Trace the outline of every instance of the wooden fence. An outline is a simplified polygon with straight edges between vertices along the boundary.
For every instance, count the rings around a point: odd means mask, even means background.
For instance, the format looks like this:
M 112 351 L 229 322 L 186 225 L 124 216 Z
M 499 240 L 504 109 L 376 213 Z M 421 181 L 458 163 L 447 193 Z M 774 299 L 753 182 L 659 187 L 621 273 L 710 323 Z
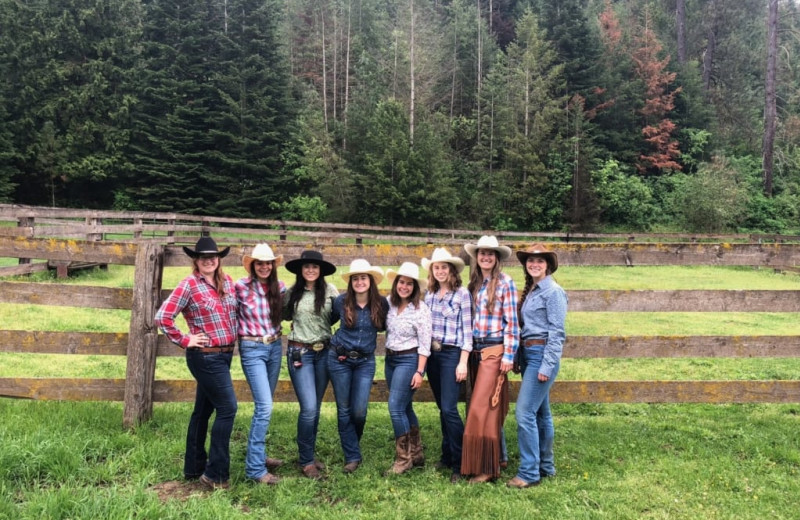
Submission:
M 0 302 L 113 309 L 132 309 L 129 333 L 88 333 L 33 331 L 0 331 L 0 352 L 117 355 L 127 355 L 126 379 L 80 379 L 0 378 L 0 397 L 40 399 L 125 401 L 124 420 L 126 427 L 150 418 L 153 401 L 191 401 L 195 397 L 193 380 L 154 380 L 156 357 L 182 355 L 182 351 L 158 334 L 152 323 L 156 309 L 168 292 L 161 289 L 162 267 L 189 265 L 180 247 L 149 241 L 139 243 L 35 238 L 24 236 L 0 236 L 0 257 L 135 265 L 134 289 L 121 289 L 53 284 L 0 281 Z M 761 381 L 559 381 L 552 390 L 553 402 L 638 403 L 702 402 L 709 403 L 800 402 L 800 381 L 765 380 Z M 732 265 L 795 266 L 800 258 L 800 245 L 777 244 L 552 243 L 559 255 L 560 265 Z M 630 336 L 622 337 L 568 336 L 563 357 L 583 358 L 696 357 L 800 357 L 800 336 Z M 800 312 L 800 291 L 642 291 L 578 290 L 569 292 L 571 312 Z M 336 264 L 345 266 L 353 257 L 363 257 L 378 265 L 393 265 L 430 256 L 434 245 L 333 245 L 318 242 L 314 245 Z M 275 393 L 278 401 L 295 400 L 290 382 L 282 379 Z M 235 243 L 225 265 L 239 265 L 243 249 Z M 281 245 L 281 252 L 292 258 L 309 244 Z M 235 381 L 236 392 L 243 401 L 251 399 L 245 380 Z M 384 381 L 375 381 L 374 400 L 386 400 L 387 390 Z M 417 400 L 433 400 L 427 385 L 417 393 Z M 512 396 L 516 396 L 519 384 L 512 384 Z

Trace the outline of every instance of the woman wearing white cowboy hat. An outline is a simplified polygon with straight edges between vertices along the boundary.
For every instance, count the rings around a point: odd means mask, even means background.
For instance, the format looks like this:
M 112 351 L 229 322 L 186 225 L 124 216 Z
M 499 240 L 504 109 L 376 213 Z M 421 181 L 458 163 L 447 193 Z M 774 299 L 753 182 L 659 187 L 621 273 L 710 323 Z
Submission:
M 469 290 L 474 300 L 472 370 L 474 382 L 464 434 L 461 472 L 466 475 L 474 475 L 470 482 L 477 483 L 493 480 L 500 476 L 501 461 L 504 457 L 503 441 L 503 426 L 509 403 L 507 373 L 513 366 L 513 361 L 519 342 L 519 331 L 517 313 L 517 289 L 511 277 L 501 272 L 500 262 L 511 256 L 510 247 L 500 245 L 495 236 L 482 236 L 476 244 L 468 244 L 463 247 L 476 264 L 470 275 Z
M 334 392 L 337 408 L 338 429 L 345 460 L 344 472 L 349 473 L 356 471 L 362 460 L 360 440 L 364 430 L 370 393 L 375 372 L 375 355 L 377 332 L 384 330 L 388 305 L 387 300 L 379 295 L 378 284 L 383 280 L 383 271 L 378 267 L 371 266 L 364 258 L 351 261 L 349 272 L 341 275 L 348 285 L 346 292 L 334 300 L 332 318 L 333 324 L 341 318 L 341 325 L 331 339 L 328 357 L 328 370 Z
M 457 482 L 461 477 L 462 445 L 464 426 L 458 407 L 461 384 L 467 377 L 467 361 L 472 348 L 472 301 L 468 290 L 463 286 L 460 274 L 465 266 L 463 260 L 450 254 L 446 248 L 436 248 L 430 260 L 425 258 L 421 260 L 422 265 L 428 272 L 428 290 L 424 299 L 432 313 L 432 351 L 428 361 L 428 378 L 439 412 L 442 434 L 440 466 L 452 469 L 451 482 Z
M 329 381 L 327 366 L 328 348 L 331 332 L 333 300 L 340 294 L 333 284 L 326 282 L 325 277 L 334 273 L 337 267 L 325 260 L 319 251 L 308 250 L 302 252 L 300 258 L 286 262 L 285 268 L 296 275 L 296 282 L 289 290 L 285 299 L 284 318 L 292 320 L 291 330 L 288 336 L 287 363 L 289 373 L 300 407 L 297 424 L 298 461 L 304 476 L 318 481 L 324 477 L 320 472 L 326 467 L 314 457 L 322 401 Z
M 245 476 L 259 483 L 270 485 L 276 484 L 281 478 L 270 472 L 284 463 L 279 459 L 267 457 L 265 441 L 269 426 L 273 405 L 273 397 L 279 378 L 282 353 L 281 337 L 282 301 L 285 285 L 277 278 L 277 268 L 283 259 L 282 255 L 275 256 L 268 243 L 256 244 L 250 254 L 243 255 L 242 264 L 248 275 L 236 282 L 235 286 L 239 308 L 238 314 L 239 346 L 242 368 L 252 393 L 254 404 L 254 410 L 249 433 L 245 463 Z
M 186 363 L 197 383 L 195 402 L 187 432 L 184 471 L 185 479 L 199 479 L 201 484 L 211 489 L 228 487 L 230 461 L 229 444 L 237 408 L 237 402 L 230 373 L 230 369 L 237 333 L 237 303 L 232 279 L 222 271 L 221 260 L 229 253 L 230 247 L 220 250 L 211 237 L 201 237 L 193 249 L 184 246 L 185 253 L 192 258 L 193 272 L 181 281 L 161 306 L 155 317 L 155 323 L 170 340 L 186 350 Z M 189 333 L 185 334 L 176 327 L 175 318 L 181 312 L 189 328 Z M 206 453 L 205 445 L 208 423 L 212 413 L 216 413 L 211 431 L 210 448 Z
M 410 262 L 404 262 L 398 271 L 388 270 L 387 277 L 392 282 L 386 326 L 385 376 L 389 390 L 388 407 L 395 437 L 395 461 L 387 473 L 401 474 L 416 466 L 424 465 L 418 418 L 413 409 L 413 394 L 422 383 L 430 350 L 431 338 L 431 317 L 429 309 L 422 299 L 422 291 L 426 283 L 420 280 L 419 266 Z
M 555 476 L 555 469 L 553 448 L 554 428 L 549 402 L 550 389 L 558 373 L 565 335 L 565 321 L 567 310 L 567 295 L 551 276 L 558 269 L 558 259 L 556 253 L 551 251 L 543 244 L 539 243 L 516 253 L 517 257 L 524 267 L 526 284 L 518 307 L 521 323 L 520 367 L 523 376 L 516 404 L 516 415 L 520 456 L 520 466 L 516 476 L 506 484 L 511 488 L 525 488 L 538 485 L 542 478 Z

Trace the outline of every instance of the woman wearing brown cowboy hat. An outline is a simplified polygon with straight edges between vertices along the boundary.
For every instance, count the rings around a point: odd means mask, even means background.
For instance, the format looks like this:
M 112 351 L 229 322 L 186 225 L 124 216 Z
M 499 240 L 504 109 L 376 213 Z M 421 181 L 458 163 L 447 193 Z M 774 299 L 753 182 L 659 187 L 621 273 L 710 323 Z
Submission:
M 300 407 L 297 423 L 297 443 L 301 470 L 306 477 L 316 480 L 323 478 L 320 472 L 326 466 L 314 457 L 322 401 L 329 381 L 327 366 L 328 349 L 331 332 L 333 300 L 338 296 L 338 291 L 333 284 L 325 281 L 325 277 L 334 274 L 337 267 L 325 260 L 319 251 L 308 250 L 302 252 L 300 258 L 286 262 L 285 268 L 297 276 L 285 299 L 285 319 L 292 320 L 292 327 L 288 337 L 287 357 L 289 373 Z
M 195 402 L 187 433 L 183 476 L 188 479 L 198 479 L 205 486 L 212 489 L 228 487 L 230 462 L 229 444 L 237 408 L 237 402 L 230 373 L 230 369 L 237 333 L 237 304 L 232 279 L 222 271 L 221 261 L 229 252 L 229 246 L 220 251 L 211 237 L 201 237 L 193 249 L 183 246 L 184 251 L 192 260 L 193 272 L 182 280 L 163 303 L 155 316 L 155 323 L 171 341 L 186 350 L 186 363 L 197 383 Z M 190 328 L 186 335 L 176 327 L 175 318 L 181 312 Z M 211 431 L 210 450 L 206 453 L 205 444 L 209 418 L 216 411 L 216 416 Z

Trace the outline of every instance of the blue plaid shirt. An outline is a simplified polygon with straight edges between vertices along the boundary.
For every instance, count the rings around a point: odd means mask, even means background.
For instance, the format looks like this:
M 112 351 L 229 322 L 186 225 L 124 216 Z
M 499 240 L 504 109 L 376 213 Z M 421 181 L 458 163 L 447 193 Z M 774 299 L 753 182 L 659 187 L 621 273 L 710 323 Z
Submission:
M 431 310 L 432 320 L 432 338 L 439 341 L 443 344 L 457 346 L 468 352 L 472 351 L 472 306 L 471 297 L 467 288 L 461 287 L 456 291 L 448 291 L 443 297 L 439 298 L 438 293 L 428 292 L 425 296 L 425 302 Z
M 487 289 L 489 278 L 485 278 L 478 292 L 475 304 L 476 308 L 473 324 L 473 337 L 478 338 L 502 338 L 504 347 L 503 361 L 513 364 L 513 359 L 519 344 L 519 328 L 517 314 L 518 291 L 512 278 L 504 273 L 500 273 L 496 289 L 494 309 L 487 309 L 488 301 Z

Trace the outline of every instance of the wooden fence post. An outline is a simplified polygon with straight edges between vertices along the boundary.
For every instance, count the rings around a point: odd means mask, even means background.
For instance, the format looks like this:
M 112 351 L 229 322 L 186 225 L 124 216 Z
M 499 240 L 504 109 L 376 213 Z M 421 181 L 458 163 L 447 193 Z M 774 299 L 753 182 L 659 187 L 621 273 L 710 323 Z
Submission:
M 127 365 L 124 396 L 123 427 L 130 428 L 151 418 L 153 407 L 153 389 L 156 361 L 158 333 L 154 323 L 154 317 L 160 303 L 164 254 L 164 245 L 148 243 L 139 245 L 136 258 L 129 338 L 127 354 Z
M 34 217 L 18 217 L 18 223 L 17 227 L 29 227 L 34 228 Z M 31 258 L 19 258 L 17 263 L 21 265 L 24 264 L 31 264 Z M 32 236 L 36 236 L 33 233 Z

